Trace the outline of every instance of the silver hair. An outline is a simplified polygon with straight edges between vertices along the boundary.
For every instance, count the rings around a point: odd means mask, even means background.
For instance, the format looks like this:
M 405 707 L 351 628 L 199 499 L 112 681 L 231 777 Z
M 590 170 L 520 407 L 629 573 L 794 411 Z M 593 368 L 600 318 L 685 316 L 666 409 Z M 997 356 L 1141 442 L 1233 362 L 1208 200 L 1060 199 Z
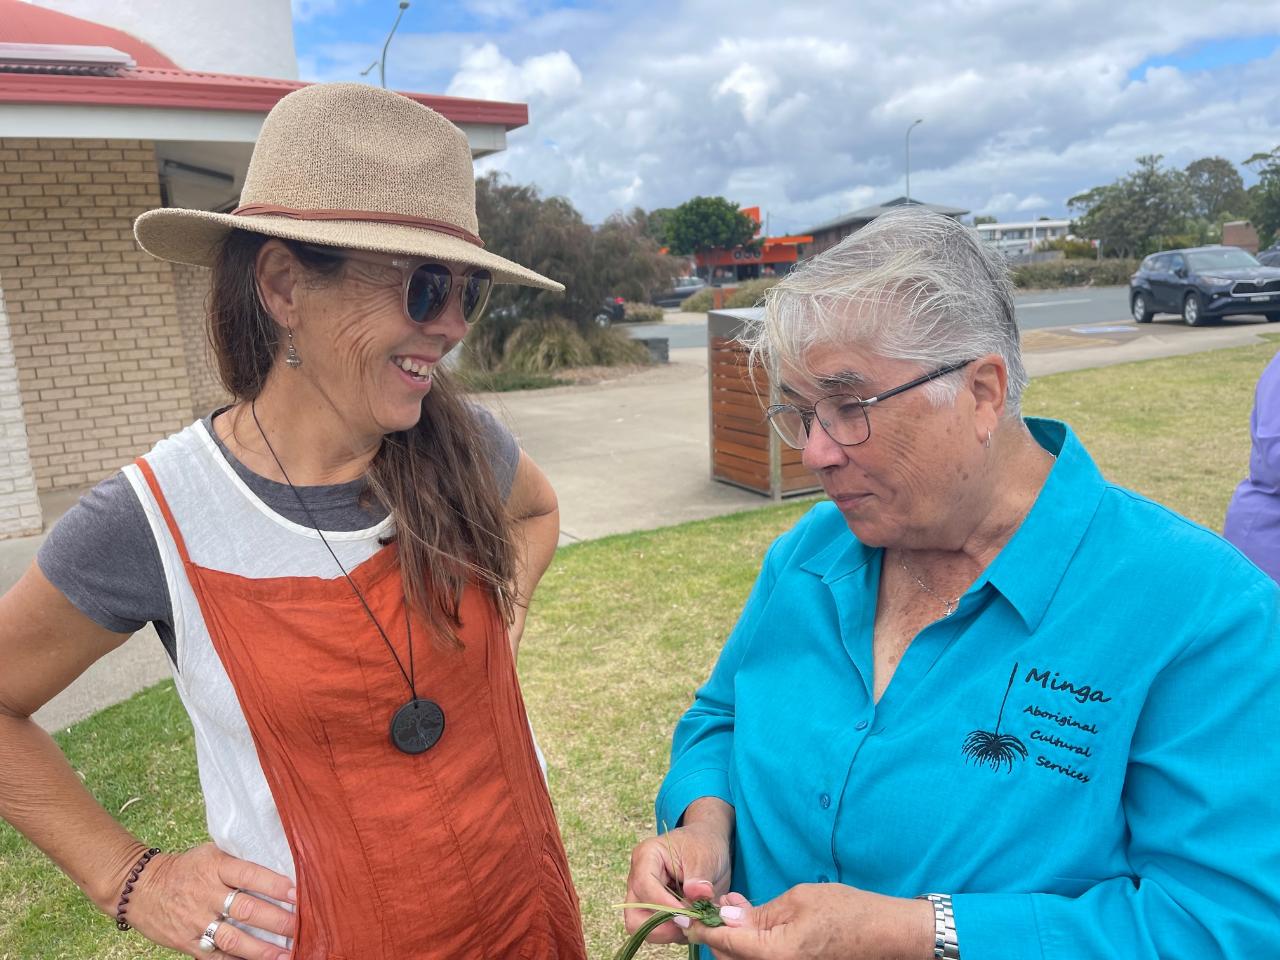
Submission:
M 1009 372 L 1005 416 L 1019 416 L 1021 395 L 1027 383 L 1013 307 L 1013 288 L 1005 261 L 979 239 L 975 231 L 953 219 L 909 205 L 885 213 L 832 248 L 805 262 L 765 294 L 765 321 L 747 337 L 752 362 L 762 364 L 774 375 L 783 368 L 807 372 L 806 357 L 814 346 L 856 345 L 883 357 L 933 367 L 996 353 L 1002 357 Z M 951 374 L 923 387 L 936 407 L 954 402 L 961 374 Z

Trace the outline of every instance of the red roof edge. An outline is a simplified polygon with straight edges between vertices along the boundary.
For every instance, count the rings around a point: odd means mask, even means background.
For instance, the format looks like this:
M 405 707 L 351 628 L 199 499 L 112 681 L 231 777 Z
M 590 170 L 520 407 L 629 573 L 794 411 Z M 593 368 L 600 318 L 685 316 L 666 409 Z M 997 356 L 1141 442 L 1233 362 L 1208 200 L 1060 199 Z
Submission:
M 115 77 L 0 72 L 0 103 L 28 103 L 232 111 L 266 114 L 285 95 L 310 84 L 299 81 L 141 67 Z M 452 122 L 497 125 L 509 130 L 528 124 L 528 108 L 525 104 L 406 92 L 402 94 L 439 112 Z

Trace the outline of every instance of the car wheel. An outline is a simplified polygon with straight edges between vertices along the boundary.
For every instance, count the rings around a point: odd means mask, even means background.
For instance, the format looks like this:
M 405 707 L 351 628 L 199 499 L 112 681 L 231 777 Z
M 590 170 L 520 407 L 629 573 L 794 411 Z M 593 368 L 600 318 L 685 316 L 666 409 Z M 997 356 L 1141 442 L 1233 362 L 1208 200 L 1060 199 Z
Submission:
M 1185 323 L 1189 326 L 1201 326 L 1207 321 L 1203 313 L 1203 308 L 1199 294 L 1193 290 L 1186 294 L 1183 304 L 1183 316 Z
M 604 328 L 610 326 L 611 320 L 609 314 L 605 312 L 601 312 L 594 317 L 594 323 L 599 327 Z
M 1133 294 L 1131 300 L 1131 312 L 1134 320 L 1139 323 L 1150 323 L 1155 313 L 1150 308 L 1150 303 L 1145 292 L 1139 291 Z

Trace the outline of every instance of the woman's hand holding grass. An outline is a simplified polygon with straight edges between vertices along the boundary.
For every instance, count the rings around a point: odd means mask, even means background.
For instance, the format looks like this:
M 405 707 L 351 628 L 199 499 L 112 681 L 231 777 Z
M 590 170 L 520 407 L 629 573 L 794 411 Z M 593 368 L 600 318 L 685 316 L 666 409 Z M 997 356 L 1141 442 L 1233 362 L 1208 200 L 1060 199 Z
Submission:
M 702 798 L 690 805 L 683 819 L 683 825 L 660 836 L 645 840 L 634 849 L 627 885 L 626 903 L 660 905 L 680 909 L 695 901 L 714 900 L 728 892 L 731 880 L 732 856 L 733 807 L 716 798 Z M 655 943 L 686 943 L 684 931 L 673 922 L 664 924 L 649 934 L 648 941 Z M 624 911 L 624 922 L 629 933 L 638 929 L 653 915 L 651 910 L 630 907 Z

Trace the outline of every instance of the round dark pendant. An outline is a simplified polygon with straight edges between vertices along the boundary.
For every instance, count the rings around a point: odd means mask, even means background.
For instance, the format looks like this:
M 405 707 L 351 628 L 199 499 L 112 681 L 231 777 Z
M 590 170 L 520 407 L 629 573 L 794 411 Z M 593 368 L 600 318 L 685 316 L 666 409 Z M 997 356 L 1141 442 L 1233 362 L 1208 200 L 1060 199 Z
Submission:
M 419 754 L 428 750 L 436 744 L 443 734 L 445 723 L 444 713 L 438 704 L 428 699 L 412 699 L 398 710 L 392 721 L 390 733 L 392 743 L 401 751 L 408 754 Z

